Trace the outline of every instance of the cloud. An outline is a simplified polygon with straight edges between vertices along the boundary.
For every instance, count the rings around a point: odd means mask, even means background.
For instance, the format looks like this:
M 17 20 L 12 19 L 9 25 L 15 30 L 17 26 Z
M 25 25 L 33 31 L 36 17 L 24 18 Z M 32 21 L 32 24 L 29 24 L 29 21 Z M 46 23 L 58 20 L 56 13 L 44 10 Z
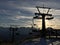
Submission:
M 35 7 L 36 6 L 43 6 L 44 3 L 44 6 L 49 7 L 56 9 L 60 8 L 59 4 L 60 6 L 60 0 L 56 1 L 58 0 L 0 0 L 0 23 L 11 24 L 17 24 L 17 23 L 22 25 L 25 26 L 23 24 L 27 23 L 28 25 L 29 21 L 31 22 L 32 17 L 33 17 L 35 12 L 37 11 Z M 52 13 L 55 15 L 59 15 L 60 13 L 60 9 L 58 10 L 56 10 Z M 57 17 L 57 19 L 58 19 L 58 18 Z
M 24 19 L 26 18 L 29 19 L 32 19 L 32 17 L 24 16 L 16 16 L 17 19 L 25 18 Z
M 17 16 L 19 15 L 12 17 L 9 19 L 15 20 L 26 19 L 24 20 L 28 19 L 32 19 L 32 17 L 31 16 L 27 17 L 29 16 Z
M 23 0 L 19 0 L 21 1 L 12 1 L 14 2 L 10 1 L 13 2 L 11 4 L 12 8 L 14 5 L 15 9 L 17 7 L 34 7 L 38 5 L 41 6 L 43 6 L 43 4 L 46 6 L 54 8 L 60 8 L 59 4 L 60 4 L 60 3 L 58 3 L 60 1 L 52 0 L 54 1 L 50 0 L 49 1 L 45 0 L 25 0 L 27 1 Z M 23 2 L 23 3 L 22 4 L 22 2 Z

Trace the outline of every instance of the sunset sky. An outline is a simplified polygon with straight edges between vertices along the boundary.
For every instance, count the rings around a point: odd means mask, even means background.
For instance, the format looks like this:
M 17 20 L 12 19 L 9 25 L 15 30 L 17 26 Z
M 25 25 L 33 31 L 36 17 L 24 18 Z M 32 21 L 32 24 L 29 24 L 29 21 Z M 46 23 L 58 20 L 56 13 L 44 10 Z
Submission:
M 49 7 L 53 8 L 52 9 L 50 13 L 52 13 L 54 17 L 54 19 L 52 20 L 46 20 L 46 27 L 51 27 L 59 29 L 58 28 L 60 29 L 60 0 L 0 0 L 0 26 L 7 27 L 9 27 L 11 25 L 19 25 L 21 27 L 27 27 L 25 26 L 30 27 L 31 27 L 32 23 L 32 19 L 34 15 L 35 12 L 37 12 L 37 8 L 36 10 L 35 6 L 43 6 L 44 3 L 44 6 Z M 36 23 L 38 28 L 41 27 L 41 20 L 38 20 L 34 22 Z

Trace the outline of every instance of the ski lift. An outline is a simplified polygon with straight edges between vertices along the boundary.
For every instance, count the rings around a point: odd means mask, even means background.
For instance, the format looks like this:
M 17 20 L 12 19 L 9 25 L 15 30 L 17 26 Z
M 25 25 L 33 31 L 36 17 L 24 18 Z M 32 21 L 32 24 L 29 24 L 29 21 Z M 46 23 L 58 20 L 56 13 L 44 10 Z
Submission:
M 44 15 L 48 16 L 52 16 L 52 14 L 40 13 L 35 13 L 35 16 L 39 16 L 42 15 L 40 16 Z
M 34 17 L 32 18 L 34 19 L 42 19 L 42 17 L 36 16 Z
M 45 19 L 50 20 L 54 18 L 54 17 L 49 16 L 51 17 Z
M 52 9 L 48 7 L 44 7 L 36 6 L 36 8 L 41 8 L 48 9 Z
M 40 13 L 35 13 L 35 15 L 40 15 Z

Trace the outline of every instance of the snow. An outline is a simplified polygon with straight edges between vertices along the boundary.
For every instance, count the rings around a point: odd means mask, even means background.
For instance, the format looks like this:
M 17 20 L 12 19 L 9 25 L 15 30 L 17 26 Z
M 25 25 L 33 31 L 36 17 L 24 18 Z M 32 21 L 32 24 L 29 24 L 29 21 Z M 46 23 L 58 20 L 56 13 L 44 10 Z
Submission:
M 59 40 L 51 39 L 39 38 L 35 39 L 34 39 L 27 41 L 26 41 L 19 45 L 60 45 L 60 41 Z

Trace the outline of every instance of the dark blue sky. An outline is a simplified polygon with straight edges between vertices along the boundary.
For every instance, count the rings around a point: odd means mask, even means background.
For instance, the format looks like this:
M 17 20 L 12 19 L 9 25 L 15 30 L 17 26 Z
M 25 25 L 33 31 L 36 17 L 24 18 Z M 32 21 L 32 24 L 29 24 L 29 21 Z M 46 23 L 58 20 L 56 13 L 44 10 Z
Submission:
M 52 14 L 55 15 L 55 19 L 54 22 L 57 22 L 58 23 L 57 25 L 59 25 L 59 19 L 60 19 L 59 15 L 60 16 L 60 0 L 0 0 L 0 26 L 5 26 L 6 27 L 6 26 L 9 26 L 15 24 L 15 25 L 20 25 L 20 26 L 31 26 L 32 22 L 31 20 L 32 20 L 33 17 L 35 12 L 36 12 L 35 6 L 43 6 L 43 4 L 48 7 L 51 7 L 51 8 L 56 9 L 56 10 L 54 10 L 54 12 Z M 58 10 L 57 10 L 58 9 Z

